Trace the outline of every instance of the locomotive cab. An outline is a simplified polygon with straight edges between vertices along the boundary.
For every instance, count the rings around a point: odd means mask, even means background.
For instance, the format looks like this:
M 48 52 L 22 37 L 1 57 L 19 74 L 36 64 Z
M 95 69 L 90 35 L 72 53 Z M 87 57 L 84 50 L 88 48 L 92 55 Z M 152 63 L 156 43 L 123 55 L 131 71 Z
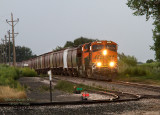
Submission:
M 89 51 L 89 56 L 90 62 L 89 60 L 88 66 L 86 70 L 87 74 L 88 77 L 91 78 L 95 76 L 93 75 L 101 75 L 107 78 L 109 77 L 107 76 L 113 76 L 113 74 L 117 73 L 117 44 L 115 42 L 109 41 L 95 41 L 90 44 Z

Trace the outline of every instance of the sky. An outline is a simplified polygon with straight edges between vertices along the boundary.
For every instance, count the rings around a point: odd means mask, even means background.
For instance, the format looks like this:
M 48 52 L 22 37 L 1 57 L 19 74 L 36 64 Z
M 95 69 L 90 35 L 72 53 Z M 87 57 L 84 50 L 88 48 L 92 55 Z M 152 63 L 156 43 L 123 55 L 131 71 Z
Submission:
M 19 34 L 15 39 L 15 44 L 28 47 L 32 49 L 33 53 L 39 55 L 50 51 L 58 46 L 63 46 L 67 41 L 71 41 L 82 36 L 84 37 L 103 40 L 111 40 L 118 43 L 118 52 L 123 53 L 127 55 L 135 56 L 139 61 L 144 62 L 148 59 L 154 59 L 154 51 L 150 50 L 150 46 L 154 44 L 152 37 L 152 29 L 154 29 L 153 22 L 153 20 L 146 21 L 145 16 L 133 16 L 133 12 L 126 4 L 128 0 L 0 0 L 0 38 L 4 38 L 4 36 L 10 28 L 11 31 L 11 26 L 6 23 L 6 19 L 11 20 L 11 13 L 12 11 L 15 20 L 19 17 L 19 21 L 15 28 L 15 32 L 18 32 Z

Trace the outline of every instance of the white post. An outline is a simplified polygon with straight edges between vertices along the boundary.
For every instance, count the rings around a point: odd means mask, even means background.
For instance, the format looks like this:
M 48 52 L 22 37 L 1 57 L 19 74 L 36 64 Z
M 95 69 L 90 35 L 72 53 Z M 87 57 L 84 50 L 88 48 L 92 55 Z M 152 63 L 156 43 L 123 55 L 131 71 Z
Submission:
M 52 102 L 52 84 L 51 86 L 52 78 L 52 71 L 51 70 L 49 71 L 48 72 L 50 83 L 50 102 Z

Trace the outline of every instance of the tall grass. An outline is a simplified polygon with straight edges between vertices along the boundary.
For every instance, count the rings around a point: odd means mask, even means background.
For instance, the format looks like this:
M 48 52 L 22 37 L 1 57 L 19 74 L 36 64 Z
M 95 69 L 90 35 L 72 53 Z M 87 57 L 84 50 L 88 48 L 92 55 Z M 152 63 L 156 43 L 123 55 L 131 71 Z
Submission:
M 35 70 L 34 69 L 26 68 L 21 68 L 20 70 L 22 74 L 23 77 L 33 77 L 37 76 L 37 74 Z
M 0 102 L 6 101 L 9 100 L 19 99 L 23 99 L 26 98 L 26 94 L 25 91 L 20 91 L 16 89 L 11 88 L 8 86 L 0 86 Z
M 20 82 L 16 81 L 20 76 L 20 72 L 19 69 L 12 67 L 10 67 L 6 65 L 0 65 L 0 85 L 3 86 L 1 85 L 6 86 L 11 86 L 9 87 L 20 89 L 20 90 L 23 89 L 19 83 Z
M 58 81 L 58 82 L 54 88 L 55 89 L 61 90 L 69 93 L 73 93 L 75 90 L 74 86 L 75 87 L 78 88 L 82 88 L 82 91 L 91 90 L 99 90 L 101 89 L 90 86 L 82 84 L 77 84 L 62 80 Z
M 123 54 L 119 54 L 118 67 L 119 65 L 118 69 L 118 73 L 120 77 L 125 76 L 125 78 L 131 78 L 136 77 L 136 79 L 137 79 L 146 80 L 144 79 L 153 80 L 160 80 L 160 63 L 158 62 L 149 63 L 145 64 L 137 64 L 137 59 L 133 56 L 127 56 Z

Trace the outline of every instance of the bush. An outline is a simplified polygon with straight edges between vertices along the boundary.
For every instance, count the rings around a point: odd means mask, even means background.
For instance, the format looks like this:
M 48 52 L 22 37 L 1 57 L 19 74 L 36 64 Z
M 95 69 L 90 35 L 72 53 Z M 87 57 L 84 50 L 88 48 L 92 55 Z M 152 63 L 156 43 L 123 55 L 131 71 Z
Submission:
M 145 76 L 150 74 L 148 70 L 147 72 L 147 70 L 137 66 L 135 67 L 128 67 L 125 71 L 124 69 L 123 75 L 127 75 L 136 76 Z
M 37 72 L 33 69 L 27 68 L 22 68 L 20 69 L 23 77 L 33 77 L 37 76 Z
M 155 61 L 152 59 L 150 59 L 145 62 L 147 63 L 151 63 Z
M 137 59 L 133 56 L 128 56 L 130 55 L 127 56 L 126 54 L 125 56 L 123 52 L 122 54 L 118 54 L 119 60 L 118 59 L 119 63 L 120 66 L 125 64 L 129 66 L 136 66 L 137 64 Z
M 7 85 L 13 88 L 24 89 L 20 86 L 19 82 L 16 81 L 16 78 L 17 80 L 20 76 L 20 72 L 19 69 L 12 67 L 11 67 L 4 65 L 0 65 L 0 85 L 2 85 L 6 86 Z
M 54 87 L 55 89 L 62 90 L 66 92 L 72 93 L 74 90 L 74 84 L 71 83 L 66 81 L 60 80 L 62 81 L 58 81 L 57 85 Z

